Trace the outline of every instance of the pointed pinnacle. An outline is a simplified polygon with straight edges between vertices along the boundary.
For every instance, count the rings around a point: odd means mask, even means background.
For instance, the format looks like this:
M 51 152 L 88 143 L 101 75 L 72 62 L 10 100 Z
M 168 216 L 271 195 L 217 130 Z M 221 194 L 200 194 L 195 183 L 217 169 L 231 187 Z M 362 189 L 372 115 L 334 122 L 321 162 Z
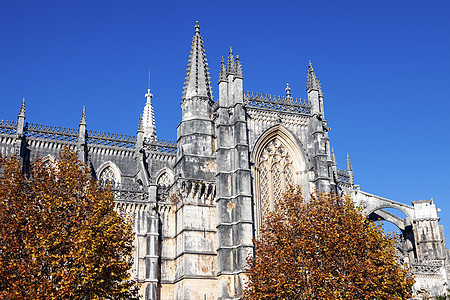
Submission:
M 227 71 L 227 75 L 231 74 L 235 74 L 235 63 L 233 53 L 232 47 L 230 46 L 229 54 L 228 58 Z
M 242 68 L 240 60 L 239 55 L 236 55 L 235 62 L 235 72 L 236 77 L 240 77 L 241 78 L 243 77 L 242 72 Z
M 331 148 L 331 158 L 334 166 L 335 164 L 336 166 L 336 157 L 334 151 L 334 150 L 335 149 Z
M 25 117 L 25 98 L 23 97 L 19 113 L 19 117 Z
M 224 59 L 222 55 L 220 70 L 219 77 L 219 83 L 222 82 L 227 81 L 226 76 L 226 68 L 224 63 Z
M 86 119 L 85 110 L 85 106 L 83 106 L 82 113 L 80 121 L 80 125 L 86 125 Z
M 321 92 L 321 89 L 320 82 L 316 76 L 314 70 L 312 66 L 311 61 L 309 61 L 308 67 L 307 86 L 307 91 L 315 90 Z
M 347 155 L 347 171 L 352 171 L 352 167 L 351 163 L 348 152 Z

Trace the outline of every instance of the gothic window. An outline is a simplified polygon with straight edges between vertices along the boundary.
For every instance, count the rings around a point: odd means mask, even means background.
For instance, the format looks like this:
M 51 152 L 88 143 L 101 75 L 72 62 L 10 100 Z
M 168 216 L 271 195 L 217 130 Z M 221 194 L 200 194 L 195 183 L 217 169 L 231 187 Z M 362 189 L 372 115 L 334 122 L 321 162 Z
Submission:
M 43 165 L 46 168 L 57 168 L 57 164 L 55 160 L 52 156 L 46 156 L 46 157 L 42 159 Z
M 259 196 L 260 204 L 260 211 L 262 220 L 267 216 L 268 212 L 273 211 L 285 192 L 287 188 L 295 183 L 295 172 L 292 159 L 286 147 L 279 139 L 276 138 L 272 140 L 264 147 L 258 162 L 258 179 L 260 190 Z
M 164 186 L 169 186 L 171 183 L 171 178 L 167 171 L 165 172 L 159 176 L 157 180 L 157 185 Z
M 110 166 L 108 166 L 102 170 L 99 177 L 100 182 L 101 182 L 106 185 L 109 184 L 115 185 L 118 181 L 115 173 L 113 168 Z

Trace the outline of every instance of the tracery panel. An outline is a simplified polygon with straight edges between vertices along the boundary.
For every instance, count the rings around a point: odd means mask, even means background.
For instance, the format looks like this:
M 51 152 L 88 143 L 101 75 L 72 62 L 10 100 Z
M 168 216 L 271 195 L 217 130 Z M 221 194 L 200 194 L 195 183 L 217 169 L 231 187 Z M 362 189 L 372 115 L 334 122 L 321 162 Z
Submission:
M 286 145 L 278 138 L 274 138 L 267 143 L 264 146 L 260 156 L 257 160 L 257 180 L 259 192 L 258 198 L 259 208 L 258 213 L 261 219 L 261 223 L 264 223 L 264 220 L 269 212 L 274 210 L 288 187 L 295 184 L 296 180 L 296 172 L 293 163 L 292 157 Z
M 118 182 L 118 178 L 117 178 L 115 173 L 112 167 L 110 166 L 106 166 L 101 172 L 99 178 L 100 182 L 101 182 L 104 184 L 110 184 L 114 185 Z

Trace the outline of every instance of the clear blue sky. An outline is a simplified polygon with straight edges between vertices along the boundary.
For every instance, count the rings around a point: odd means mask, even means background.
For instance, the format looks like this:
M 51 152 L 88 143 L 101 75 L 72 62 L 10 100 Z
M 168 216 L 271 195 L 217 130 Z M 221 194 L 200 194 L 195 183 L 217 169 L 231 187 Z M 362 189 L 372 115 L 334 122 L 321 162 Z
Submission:
M 26 97 L 26 114 L 28 122 L 77 128 L 83 105 L 86 105 L 88 129 L 135 135 L 139 116 L 143 109 L 149 69 L 159 138 L 175 139 L 181 112 L 179 105 L 195 20 L 199 20 L 210 67 L 214 95 L 218 95 L 217 80 L 221 56 L 226 56 L 230 45 L 240 55 L 243 66 L 245 90 L 283 95 L 286 82 L 291 85 L 293 97 L 306 98 L 306 65 L 310 59 L 322 84 L 325 97 L 325 115 L 331 128 L 330 137 L 340 167 L 345 168 L 346 151 L 351 155 L 356 181 L 365 191 L 409 204 L 413 200 L 434 198 L 436 205 L 443 209 L 440 215 L 448 237 L 450 229 L 450 1 L 250 1 L 153 1 L 46 1 L 0 0 L 0 119 L 16 120 L 22 97 Z

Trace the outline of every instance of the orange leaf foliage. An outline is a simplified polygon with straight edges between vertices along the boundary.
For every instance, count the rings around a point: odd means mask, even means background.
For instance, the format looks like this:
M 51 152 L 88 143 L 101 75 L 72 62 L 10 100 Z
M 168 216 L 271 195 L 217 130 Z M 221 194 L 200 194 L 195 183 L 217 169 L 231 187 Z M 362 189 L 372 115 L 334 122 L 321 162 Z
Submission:
M 64 148 L 59 161 L 52 165 L 38 161 L 31 165 L 29 174 L 23 175 L 21 165 L 16 157 L 0 158 L 0 299 L 135 299 L 136 287 L 130 279 L 129 270 L 132 265 L 132 246 L 133 236 L 131 222 L 123 219 L 114 209 L 114 196 L 110 189 L 101 187 L 89 174 L 87 166 L 76 159 L 76 154 Z
M 406 268 L 400 264 L 395 256 L 393 236 L 385 236 L 381 226 L 369 221 L 360 209 L 355 207 L 351 198 L 341 198 L 332 194 L 313 194 L 309 200 L 303 199 L 299 188 L 292 188 L 285 195 L 284 200 L 280 201 L 278 209 L 266 218 L 266 224 L 262 227 L 260 238 L 255 241 L 255 256 L 249 258 L 248 283 L 244 291 L 244 299 L 409 299 L 414 280 Z

